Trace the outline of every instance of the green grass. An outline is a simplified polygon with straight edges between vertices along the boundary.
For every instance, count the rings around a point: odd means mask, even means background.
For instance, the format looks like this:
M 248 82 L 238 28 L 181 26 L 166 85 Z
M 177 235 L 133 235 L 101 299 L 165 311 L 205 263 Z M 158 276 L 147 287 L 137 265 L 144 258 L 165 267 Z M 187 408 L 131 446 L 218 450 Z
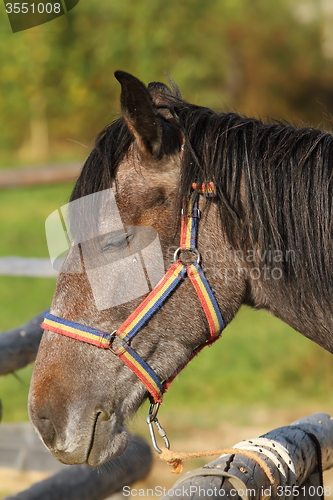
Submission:
M 31 187 L 27 188 L 2 190 L 0 198 L 0 256 L 44 257 L 48 255 L 45 238 L 44 223 L 47 216 L 61 205 L 67 202 L 71 189 L 71 183 L 58 185 Z M 0 276 L 0 332 L 18 326 L 49 306 L 51 302 L 55 286 L 55 279 L 33 278 L 25 278 L 6 276 Z M 27 397 L 32 367 L 30 366 L 18 371 L 16 375 L 8 375 L 0 378 L 0 396 L 3 406 L 3 421 L 14 421 L 27 420 Z
M 180 410 L 184 417 L 191 413 L 191 423 L 203 425 L 202 414 L 215 416 L 232 415 L 232 408 L 239 408 L 238 415 L 245 417 L 255 407 L 280 408 L 311 407 L 316 411 L 329 411 L 333 406 L 333 359 L 331 355 L 265 312 L 243 308 L 240 312 L 213 346 L 202 351 L 178 377 L 173 383 L 165 397 L 164 413 L 179 419 Z M 44 233 L 44 219 L 60 205 L 66 203 L 71 185 L 60 185 L 8 190 L 2 192 L 0 201 L 1 227 L 0 256 L 10 255 L 47 257 Z M 55 279 L 0 277 L 0 329 L 5 330 L 19 325 L 50 305 L 55 284 Z M 4 421 L 15 421 L 27 419 L 26 406 L 31 366 L 17 372 L 18 378 L 11 374 L 0 379 L 0 397 L 3 403 Z
M 176 406 L 190 400 L 193 408 L 207 402 L 210 407 L 254 405 L 281 407 L 290 407 L 296 404 L 305 405 L 333 405 L 333 360 L 332 355 L 299 334 L 282 322 L 263 311 L 254 311 L 244 306 L 224 332 L 222 338 L 211 347 L 201 352 L 175 381 L 166 397 L 170 403 Z
M 14 374 L 10 374 L 2 377 L 0 383 L 0 395 L 3 407 L 3 421 L 12 422 L 16 422 L 28 420 L 27 401 L 30 381 L 33 365 L 30 365 L 20 370 L 19 370 Z
M 44 225 L 46 217 L 60 206 L 66 203 L 70 194 L 72 184 L 62 184 L 47 186 L 40 186 L 18 189 L 12 189 L 2 190 L 0 200 L 0 228 L 1 232 L 0 247 L 0 255 L 4 256 L 9 255 L 15 255 L 27 257 L 47 257 L 47 250 L 45 236 Z
M 0 276 L 0 319 L 1 317 L 0 331 L 7 330 L 18 326 L 45 309 L 49 307 L 53 296 L 56 280 L 50 278 L 46 279 L 38 278 L 27 278 Z

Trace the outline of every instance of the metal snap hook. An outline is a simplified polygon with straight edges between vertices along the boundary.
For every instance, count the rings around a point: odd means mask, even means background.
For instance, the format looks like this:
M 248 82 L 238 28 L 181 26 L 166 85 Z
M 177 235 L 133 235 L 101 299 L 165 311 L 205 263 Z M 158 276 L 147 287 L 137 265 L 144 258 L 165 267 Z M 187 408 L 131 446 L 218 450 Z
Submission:
M 147 418 L 147 422 L 152 443 L 154 450 L 161 455 L 162 451 L 158 446 L 154 430 L 154 424 L 155 424 L 157 431 L 159 435 L 163 440 L 166 448 L 170 450 L 170 443 L 167 436 L 165 431 L 160 424 L 157 418 L 157 414 L 159 409 L 160 403 L 150 404 Z

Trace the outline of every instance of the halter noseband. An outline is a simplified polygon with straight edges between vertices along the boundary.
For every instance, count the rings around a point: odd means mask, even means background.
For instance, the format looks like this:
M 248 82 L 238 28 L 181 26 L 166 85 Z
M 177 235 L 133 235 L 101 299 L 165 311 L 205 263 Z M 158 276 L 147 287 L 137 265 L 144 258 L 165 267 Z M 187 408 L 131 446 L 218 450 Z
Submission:
M 161 280 L 118 329 L 111 334 L 77 323 L 63 319 L 47 313 L 41 327 L 46 330 L 52 331 L 102 348 L 111 349 L 137 376 L 145 386 L 151 395 L 151 401 L 157 404 L 161 404 L 163 394 L 176 376 L 186 365 L 202 348 L 213 343 L 220 335 L 225 326 L 217 301 L 200 265 L 200 254 L 196 246 L 197 242 L 197 227 L 200 214 L 198 207 L 198 193 L 207 196 L 215 195 L 213 183 L 201 185 L 192 184 L 194 191 L 182 211 L 180 246 L 175 253 L 174 262 Z M 190 279 L 198 296 L 207 319 L 209 330 L 209 336 L 205 343 L 195 348 L 189 360 L 176 371 L 168 380 L 162 381 L 148 364 L 138 354 L 130 345 L 131 341 L 139 331 L 164 303 L 175 289 L 186 276 Z M 180 259 L 182 252 L 194 252 L 197 258 L 196 262 L 186 266 Z M 112 344 L 116 336 L 123 341 L 121 347 L 113 348 Z

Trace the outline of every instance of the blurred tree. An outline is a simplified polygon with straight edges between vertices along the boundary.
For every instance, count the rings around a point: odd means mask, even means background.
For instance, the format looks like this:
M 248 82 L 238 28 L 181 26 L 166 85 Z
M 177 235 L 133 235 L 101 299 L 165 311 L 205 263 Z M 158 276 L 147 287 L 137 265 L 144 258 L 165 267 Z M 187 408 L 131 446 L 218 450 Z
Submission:
M 165 2 L 161 0 L 100 0 L 96 3 L 91 0 L 80 3 L 66 15 L 47 24 L 19 33 L 1 34 L 7 48 L 0 52 L 1 73 L 0 90 L 3 98 L 0 104 L 0 151 L 21 152 L 21 161 L 82 154 L 87 151 L 75 148 L 70 140 L 85 143 L 90 147 L 97 132 L 119 112 L 119 87 L 113 76 L 114 70 L 121 69 L 132 72 L 147 83 L 152 80 L 165 80 L 165 71 L 178 83 L 186 99 L 218 109 L 230 109 L 249 114 L 309 122 L 331 126 L 329 109 L 333 107 L 333 78 L 327 31 L 328 19 L 327 0 L 222 0 L 189 0 Z

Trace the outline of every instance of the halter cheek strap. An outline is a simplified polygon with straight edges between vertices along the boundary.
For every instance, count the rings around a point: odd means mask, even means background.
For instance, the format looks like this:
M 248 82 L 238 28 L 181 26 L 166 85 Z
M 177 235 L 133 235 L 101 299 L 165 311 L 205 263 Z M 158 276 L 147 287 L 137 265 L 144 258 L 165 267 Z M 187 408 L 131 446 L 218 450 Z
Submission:
M 198 193 L 208 196 L 214 196 L 214 186 L 210 183 L 199 187 L 194 183 L 191 187 L 195 190 L 182 212 L 180 247 L 175 253 L 175 261 L 170 267 L 162 279 L 118 329 L 111 334 L 77 323 L 63 319 L 47 313 L 41 327 L 48 330 L 103 348 L 111 349 L 136 375 L 146 387 L 155 403 L 161 403 L 163 394 L 176 376 L 196 354 L 200 352 L 202 348 L 213 343 L 220 335 L 225 325 L 213 291 L 212 291 L 200 265 L 200 255 L 197 249 L 197 226 L 200 215 L 198 207 Z M 154 371 L 137 353 L 130 345 L 132 339 L 164 303 L 176 288 L 186 276 L 189 278 L 197 294 L 206 316 L 209 329 L 209 336 L 206 342 L 194 349 L 190 359 L 182 366 L 167 381 L 161 381 Z M 197 261 L 189 265 L 185 265 L 180 259 L 182 252 L 194 252 L 197 256 Z M 121 347 L 113 349 L 112 344 L 116 336 L 123 341 Z

